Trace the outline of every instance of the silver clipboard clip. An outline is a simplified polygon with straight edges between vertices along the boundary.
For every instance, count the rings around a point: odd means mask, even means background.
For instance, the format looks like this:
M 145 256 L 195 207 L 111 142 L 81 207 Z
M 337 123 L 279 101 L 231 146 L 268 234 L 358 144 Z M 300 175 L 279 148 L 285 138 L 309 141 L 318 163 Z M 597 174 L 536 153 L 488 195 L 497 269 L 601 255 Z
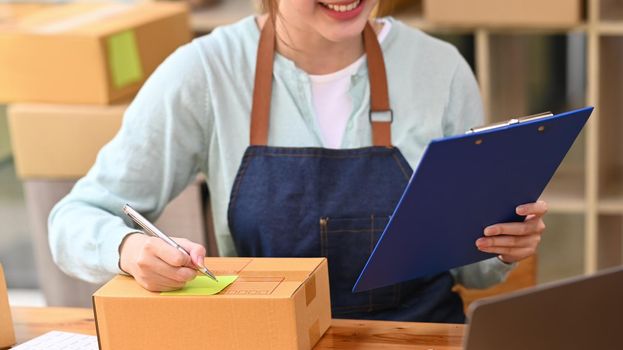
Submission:
M 475 133 L 485 131 L 492 130 L 503 127 L 508 126 L 515 124 L 537 120 L 553 116 L 553 113 L 548 111 L 549 112 L 545 112 L 518 118 L 514 118 L 507 121 L 495 123 L 479 127 L 471 128 L 465 133 L 468 134 Z

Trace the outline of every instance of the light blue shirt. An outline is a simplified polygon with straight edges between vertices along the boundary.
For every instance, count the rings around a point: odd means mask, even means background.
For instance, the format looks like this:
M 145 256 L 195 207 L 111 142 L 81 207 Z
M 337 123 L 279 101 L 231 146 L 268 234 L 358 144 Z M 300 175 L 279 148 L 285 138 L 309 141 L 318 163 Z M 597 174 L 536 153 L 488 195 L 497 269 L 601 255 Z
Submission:
M 120 132 L 100 152 L 94 165 L 85 177 L 78 181 L 72 192 L 55 206 L 49 217 L 49 239 L 54 260 L 67 274 L 92 282 L 103 282 L 120 272 L 118 248 L 124 237 L 135 230 L 121 210 L 123 204 L 128 203 L 154 221 L 170 200 L 176 196 L 202 171 L 208 184 L 219 251 L 222 256 L 233 256 L 235 252 L 227 221 L 227 210 L 230 193 L 243 154 L 249 143 L 250 116 L 259 30 L 252 16 L 237 23 L 220 28 L 178 49 L 149 78 L 126 112 Z M 392 26 L 382 45 L 386 64 L 391 105 L 393 109 L 392 140 L 413 168 L 417 165 L 430 139 L 461 133 L 471 127 L 482 124 L 483 114 L 478 87 L 470 68 L 455 48 L 389 17 Z M 268 145 L 288 147 L 322 147 L 322 137 L 314 114 L 309 76 L 290 60 L 278 54 L 275 59 L 269 138 Z M 364 63 L 350 79 L 354 110 L 347 123 L 342 148 L 355 148 L 371 146 L 371 127 L 368 119 L 369 91 L 367 68 Z M 470 287 L 486 287 L 502 280 L 512 267 L 495 258 L 480 263 L 452 270 L 456 281 Z

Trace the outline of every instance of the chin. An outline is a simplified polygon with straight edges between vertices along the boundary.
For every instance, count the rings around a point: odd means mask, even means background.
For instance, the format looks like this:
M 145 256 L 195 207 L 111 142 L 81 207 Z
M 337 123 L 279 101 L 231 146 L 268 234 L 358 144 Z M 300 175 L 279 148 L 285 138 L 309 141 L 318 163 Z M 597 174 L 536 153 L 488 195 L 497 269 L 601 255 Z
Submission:
M 330 41 L 335 42 L 339 42 L 346 41 L 355 37 L 361 36 L 364 28 L 367 22 L 367 18 L 356 23 L 350 24 L 347 26 L 342 25 L 337 28 L 332 28 L 335 26 L 331 26 L 325 29 L 321 29 L 321 35 Z
M 334 42 L 338 42 L 350 39 L 357 36 L 360 36 L 368 20 L 373 9 L 378 0 L 323 0 L 318 2 L 318 14 L 323 24 L 318 30 L 326 39 Z

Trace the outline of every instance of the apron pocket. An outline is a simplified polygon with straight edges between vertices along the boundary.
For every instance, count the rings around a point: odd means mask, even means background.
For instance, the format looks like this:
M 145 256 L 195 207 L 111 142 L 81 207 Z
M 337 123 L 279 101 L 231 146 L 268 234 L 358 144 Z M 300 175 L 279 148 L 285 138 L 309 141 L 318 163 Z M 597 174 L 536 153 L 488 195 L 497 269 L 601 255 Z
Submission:
M 346 316 L 350 313 L 376 311 L 396 307 L 400 302 L 400 284 L 376 289 L 366 292 L 352 293 L 352 288 L 388 222 L 389 216 L 372 215 L 365 217 L 348 218 L 344 217 L 320 217 L 320 230 L 321 256 L 327 257 L 329 266 L 330 291 L 332 308 L 334 316 Z

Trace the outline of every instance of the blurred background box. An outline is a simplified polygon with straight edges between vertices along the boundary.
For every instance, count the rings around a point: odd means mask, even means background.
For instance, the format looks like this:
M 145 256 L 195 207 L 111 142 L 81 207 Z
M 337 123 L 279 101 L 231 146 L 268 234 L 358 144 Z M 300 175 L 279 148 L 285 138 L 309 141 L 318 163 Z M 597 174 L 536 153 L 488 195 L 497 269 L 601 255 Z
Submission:
M 40 102 L 88 104 L 108 104 L 132 97 L 138 90 L 144 81 L 163 60 L 178 47 L 191 39 L 187 6 L 182 3 L 161 2 L 132 4 L 115 2 L 80 2 L 37 7 L 29 7 L 23 11 L 14 9 L 30 4 L 1 4 L 0 11 L 4 17 L 0 23 L 0 103 L 27 102 Z
M 16 340 L 15 337 L 12 320 L 11 313 L 8 301 L 7 286 L 6 286 L 2 264 L 0 264 L 0 348 L 5 348 L 14 345 Z
M 52 208 L 61 199 L 70 192 L 76 181 L 90 169 L 101 147 L 113 138 L 120 126 L 126 105 L 101 106 L 83 105 L 16 104 L 9 107 L 8 115 L 17 173 L 23 184 L 38 276 L 39 285 L 49 306 L 91 306 L 91 294 L 100 286 L 80 281 L 65 275 L 53 262 L 48 243 L 47 219 Z M 199 177 L 168 205 L 156 224 L 167 233 L 179 237 L 184 237 L 206 246 L 209 255 L 216 255 L 216 246 L 210 221 L 206 183 Z
M 16 1 L 12 1 L 8 0 L 5 4 L 0 4 L 0 25 L 5 26 L 15 21 L 19 21 L 23 17 L 31 14 L 45 8 L 50 4 L 31 2 L 23 2 L 17 3 Z M 8 2 L 13 2 L 13 4 L 8 4 Z
M 100 106 L 80 105 L 16 104 L 10 106 L 8 110 L 11 139 L 17 173 L 20 178 L 76 179 L 86 174 L 94 162 L 98 152 L 103 145 L 113 138 L 120 127 L 123 115 L 127 105 Z
M 428 21 L 441 24 L 470 26 L 475 25 L 506 26 L 561 26 L 579 24 L 582 20 L 584 11 L 582 0 L 506 0 L 502 1 L 498 0 L 424 0 L 424 15 Z

